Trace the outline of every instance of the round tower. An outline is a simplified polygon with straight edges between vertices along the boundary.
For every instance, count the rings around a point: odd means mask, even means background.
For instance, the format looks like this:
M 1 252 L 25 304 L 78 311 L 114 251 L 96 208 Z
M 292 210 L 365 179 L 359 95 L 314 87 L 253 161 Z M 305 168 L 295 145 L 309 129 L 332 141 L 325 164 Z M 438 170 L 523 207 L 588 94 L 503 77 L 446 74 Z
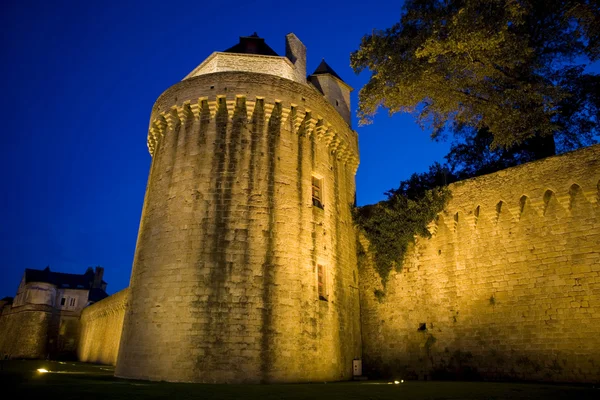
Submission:
M 152 160 L 138 236 L 130 287 L 130 298 L 124 324 L 116 370 L 118 377 L 155 380 L 219 383 L 244 382 L 296 382 L 344 380 L 352 377 L 352 360 L 361 357 L 356 241 L 350 212 L 355 198 L 355 174 L 358 164 L 357 136 L 349 125 L 349 87 L 334 72 L 322 68 L 306 80 L 304 45 L 291 33 L 286 38 L 286 57 L 280 57 L 256 35 L 241 38 L 239 44 L 223 52 L 215 52 L 179 83 L 166 90 L 157 100 L 151 114 L 148 142 Z

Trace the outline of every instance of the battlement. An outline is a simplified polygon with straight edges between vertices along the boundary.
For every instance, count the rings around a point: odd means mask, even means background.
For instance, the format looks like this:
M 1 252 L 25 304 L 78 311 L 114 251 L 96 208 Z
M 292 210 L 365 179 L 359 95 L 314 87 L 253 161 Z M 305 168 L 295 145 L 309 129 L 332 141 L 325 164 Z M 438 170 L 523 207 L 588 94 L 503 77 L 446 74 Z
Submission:
M 222 94 L 209 99 L 208 97 L 201 97 L 194 101 L 186 100 L 181 106 L 172 106 L 168 111 L 162 112 L 152 120 L 148 134 L 148 150 L 153 154 L 160 139 L 167 131 L 175 128 L 178 124 L 185 125 L 201 119 L 206 122 L 214 119 L 220 109 L 227 113 L 230 120 L 241 117 L 246 123 L 251 122 L 255 118 L 263 118 L 268 123 L 272 117 L 277 118 L 281 126 L 296 134 L 301 132 L 309 137 L 314 136 L 318 142 L 327 147 L 331 153 L 335 155 L 338 160 L 348 165 L 355 173 L 359 163 L 358 156 L 347 140 L 326 118 L 308 108 L 274 99 L 268 99 L 258 96 L 251 100 L 241 93 L 235 96 Z
M 594 382 L 600 372 L 599 308 L 600 302 L 600 144 L 449 185 L 452 197 L 444 210 L 430 226 L 431 238 L 418 237 L 405 256 L 401 270 L 392 272 L 385 289 L 368 261 L 361 273 L 363 338 L 365 365 L 381 372 L 387 367 L 412 377 L 453 377 L 473 379 L 513 379 L 579 382 Z
M 491 174 L 448 185 L 453 198 L 438 219 L 430 224 L 430 232 L 434 235 L 441 223 L 447 225 L 451 231 L 456 231 L 459 226 L 476 229 L 481 223 L 490 223 L 494 225 L 511 221 L 516 223 L 532 217 L 567 216 L 583 211 L 590 206 L 598 206 L 600 202 L 600 144 L 583 149 L 510 168 Z
M 455 232 L 464 228 L 476 229 L 481 224 L 489 224 L 496 225 L 509 222 L 518 223 L 533 217 L 538 217 L 542 218 L 551 215 L 558 215 L 565 216 L 587 210 L 587 206 L 593 206 L 599 204 L 600 188 L 600 179 L 596 186 L 591 185 L 583 189 L 578 183 L 573 183 L 568 189 L 557 193 L 552 189 L 547 189 L 542 196 L 538 196 L 533 199 L 524 194 L 519 199 L 499 200 L 495 205 L 489 204 L 482 208 L 481 204 L 474 204 L 468 209 L 461 207 L 457 209 L 448 209 L 438 216 L 428 227 L 431 234 L 435 235 L 442 224 L 446 226 L 450 231 Z

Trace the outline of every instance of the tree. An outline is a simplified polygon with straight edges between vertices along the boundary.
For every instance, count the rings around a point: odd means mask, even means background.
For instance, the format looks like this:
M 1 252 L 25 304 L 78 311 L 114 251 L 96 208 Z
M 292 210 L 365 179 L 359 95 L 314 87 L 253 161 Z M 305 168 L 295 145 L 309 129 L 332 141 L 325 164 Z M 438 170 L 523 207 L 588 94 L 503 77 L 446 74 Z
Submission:
M 537 138 L 556 139 L 557 144 L 564 150 L 590 144 L 599 133 L 600 113 L 600 76 L 584 70 L 585 64 L 600 59 L 600 0 L 406 0 L 400 22 L 388 29 L 365 36 L 358 50 L 351 55 L 351 65 L 357 73 L 367 69 L 373 73 L 359 94 L 359 117 L 366 124 L 381 105 L 391 112 L 413 112 L 421 126 L 431 128 L 433 138 L 441 138 L 447 130 L 464 138 L 455 144 L 457 155 L 475 142 L 486 142 L 492 148 L 507 148 L 513 145 L 526 146 Z
M 532 137 L 517 145 L 513 145 L 510 149 L 499 147 L 492 148 L 493 135 L 486 129 L 462 131 L 459 138 L 452 143 L 449 153 L 445 157 L 447 162 L 444 166 L 451 174 L 451 179 L 448 183 L 494 172 L 555 154 L 555 145 L 552 137 Z
M 430 167 L 428 172 L 420 174 L 414 174 L 407 180 L 401 182 L 399 188 L 390 190 L 386 193 L 387 199 L 376 204 L 355 208 L 353 217 L 355 222 L 369 240 L 370 248 L 374 255 L 375 267 L 381 278 L 384 287 L 390 273 L 394 268 L 400 270 L 406 252 L 410 244 L 414 243 L 415 235 L 423 237 L 432 237 L 427 226 L 443 208 L 450 198 L 450 193 L 445 185 L 455 180 L 449 170 L 437 163 Z

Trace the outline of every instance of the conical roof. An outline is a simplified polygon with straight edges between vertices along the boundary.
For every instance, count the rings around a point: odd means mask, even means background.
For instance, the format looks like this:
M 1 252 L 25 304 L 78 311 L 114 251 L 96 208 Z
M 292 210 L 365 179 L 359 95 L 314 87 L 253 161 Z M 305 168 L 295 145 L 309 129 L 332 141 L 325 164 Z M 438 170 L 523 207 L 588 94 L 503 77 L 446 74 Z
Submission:
M 312 75 L 327 74 L 329 74 L 333 76 L 341 81 L 345 83 L 341 77 L 326 63 L 324 59 L 323 59 Z

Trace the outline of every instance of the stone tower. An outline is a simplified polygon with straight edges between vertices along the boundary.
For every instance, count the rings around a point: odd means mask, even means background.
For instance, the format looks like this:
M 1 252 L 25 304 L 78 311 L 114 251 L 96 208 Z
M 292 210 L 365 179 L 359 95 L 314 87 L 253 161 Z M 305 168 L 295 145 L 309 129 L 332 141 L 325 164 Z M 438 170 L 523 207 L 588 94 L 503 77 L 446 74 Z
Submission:
M 350 127 L 349 88 L 326 63 L 306 79 L 306 48 L 293 33 L 286 36 L 286 57 L 280 57 L 256 33 L 229 49 L 211 55 L 179 83 L 166 90 L 157 100 L 151 114 L 148 141 L 152 162 L 138 236 L 130 288 L 130 303 L 126 314 L 116 370 L 119 377 L 155 380 L 201 382 L 297 382 L 347 380 L 352 376 L 352 360 L 361 357 L 356 241 L 350 212 L 355 198 L 355 174 L 358 164 L 357 135 Z

